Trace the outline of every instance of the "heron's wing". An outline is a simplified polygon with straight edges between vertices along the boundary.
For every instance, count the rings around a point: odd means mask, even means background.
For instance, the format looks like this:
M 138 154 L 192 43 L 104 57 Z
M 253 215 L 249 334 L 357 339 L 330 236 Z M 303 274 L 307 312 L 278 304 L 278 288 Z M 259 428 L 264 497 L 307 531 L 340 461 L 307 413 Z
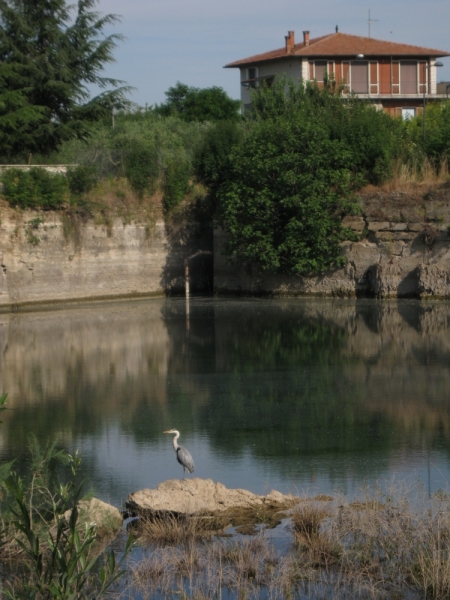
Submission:
M 187 469 L 190 473 L 194 472 L 195 467 L 193 459 L 189 451 L 183 446 L 178 446 L 176 453 L 177 453 L 177 459 L 180 464 Z

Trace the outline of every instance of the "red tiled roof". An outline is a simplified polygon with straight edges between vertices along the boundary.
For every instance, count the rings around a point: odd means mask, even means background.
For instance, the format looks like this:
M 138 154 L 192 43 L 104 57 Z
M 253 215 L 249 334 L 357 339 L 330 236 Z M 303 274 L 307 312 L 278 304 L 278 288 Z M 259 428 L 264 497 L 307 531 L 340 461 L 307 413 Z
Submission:
M 362 54 L 366 57 L 385 56 L 403 57 L 407 56 L 424 57 L 439 57 L 450 56 L 450 53 L 439 50 L 381 40 L 337 32 L 317 38 L 310 39 L 309 45 L 305 46 L 304 42 L 295 44 L 291 52 L 286 52 L 286 47 L 281 48 L 232 62 L 224 66 L 229 68 L 242 66 L 258 62 L 275 60 L 285 58 L 290 56 L 307 57 L 354 57 L 358 54 Z

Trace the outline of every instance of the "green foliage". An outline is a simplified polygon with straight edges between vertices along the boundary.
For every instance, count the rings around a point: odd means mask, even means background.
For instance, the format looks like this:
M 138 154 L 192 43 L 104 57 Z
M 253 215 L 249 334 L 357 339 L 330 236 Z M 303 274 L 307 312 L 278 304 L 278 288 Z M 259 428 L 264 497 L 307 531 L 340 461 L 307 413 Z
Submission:
M 426 135 L 424 145 L 424 150 L 427 156 L 432 159 L 437 168 L 440 166 L 440 162 L 443 157 L 450 158 L 450 101 L 447 100 L 441 103 L 431 104 L 427 105 L 426 118 Z M 420 135 L 422 135 L 422 129 L 420 126 Z
M 195 155 L 194 160 L 194 170 L 197 180 L 210 188 L 215 189 L 222 181 L 226 179 L 229 162 L 229 156 L 233 147 L 239 144 L 242 138 L 242 130 L 235 122 L 229 121 L 222 121 L 215 124 L 207 130 L 203 138 L 202 143 Z
M 296 275 L 319 273 L 345 264 L 339 244 L 345 239 L 354 239 L 354 233 L 342 227 L 342 216 L 360 210 L 353 192 L 367 183 L 378 184 L 391 177 L 394 161 L 402 154 L 406 130 L 404 125 L 353 96 L 343 97 L 343 88 L 332 79 L 326 79 L 322 88 L 313 82 L 304 84 L 280 79 L 270 87 L 263 86 L 255 91 L 252 97 L 252 110 L 247 115 L 247 125 L 240 144 L 239 136 L 211 130 L 206 136 L 196 164 L 198 175 L 213 191 L 219 206 L 221 223 L 228 232 L 228 254 L 235 260 L 256 265 L 263 270 Z
M 357 205 L 352 196 L 351 152 L 342 141 L 330 138 L 328 129 L 318 115 L 307 120 L 295 119 L 285 116 L 256 122 L 240 147 L 233 152 L 227 181 L 222 184 L 218 191 L 222 222 L 228 233 L 228 251 L 233 259 L 256 264 L 264 270 L 294 274 L 318 273 L 345 263 L 338 244 L 352 234 L 341 226 L 341 217 L 348 212 L 357 210 Z
M 22 600 L 52 598 L 63 600 L 99 598 L 123 575 L 122 565 L 132 546 L 132 537 L 129 538 L 121 560 L 117 564 L 114 552 L 110 552 L 101 566 L 98 554 L 95 550 L 96 538 L 96 527 L 94 523 L 82 527 L 79 518 L 79 507 L 82 485 L 76 484 L 80 460 L 77 451 L 73 456 L 58 448 L 56 441 L 49 442 L 42 449 L 35 438 L 30 437 L 31 460 L 29 484 L 11 471 L 11 464 L 7 465 L 9 472 L 2 482 L 8 493 L 8 504 L 3 512 L 6 522 L 7 532 L 3 532 L 6 541 L 15 543 L 21 552 L 21 567 L 16 574 L 8 573 L 4 580 L 2 591 L 5 597 L 11 600 Z M 68 467 L 71 474 L 66 483 L 62 483 L 55 468 L 57 464 Z M 0 399 L 0 411 L 5 410 L 6 393 Z
M 65 140 L 88 137 L 92 123 L 111 113 L 112 108 L 123 105 L 126 88 L 118 88 L 121 82 L 100 76 L 105 63 L 113 61 L 113 50 L 121 36 L 116 34 L 102 35 L 104 30 L 117 21 L 116 15 L 99 16 L 93 9 L 97 0 L 78 0 L 75 7 L 69 6 L 65 0 L 0 0 L 0 155 L 5 158 L 25 156 L 35 152 L 50 153 Z M 109 86 L 117 88 L 92 98 L 88 86 L 93 84 L 103 89 Z
M 127 177 L 134 191 L 140 195 L 152 194 L 160 183 L 164 186 L 164 178 L 170 163 L 175 160 L 189 165 L 189 178 L 193 177 L 190 165 L 209 125 L 196 122 L 186 122 L 177 117 L 168 117 L 162 118 L 149 109 L 144 111 L 124 112 L 116 114 L 115 129 L 108 125 L 100 125 L 92 132 L 92 136 L 88 143 L 78 140 L 73 140 L 62 146 L 61 150 L 50 157 L 54 163 L 78 163 L 94 166 L 100 178 L 109 177 Z
M 69 190 L 68 181 L 65 175 L 48 173 L 45 169 L 37 168 L 33 168 L 26 170 L 12 168 L 3 171 L 0 178 L 3 188 L 3 194 L 9 202 L 11 206 L 16 206 L 24 209 L 28 208 L 35 209 L 39 208 L 44 209 L 58 209 L 68 200 Z
M 154 189 L 159 170 L 158 167 L 157 154 L 154 147 L 149 144 L 137 142 L 125 155 L 123 161 L 124 171 L 134 191 L 141 195 L 145 192 L 151 193 Z
M 98 181 L 98 174 L 95 165 L 77 165 L 79 166 L 67 170 L 67 176 L 70 192 L 76 195 L 86 194 L 94 188 Z
M 205 88 L 201 89 L 193 87 L 178 82 L 175 86 L 170 88 L 166 93 L 167 101 L 163 104 L 155 108 L 155 112 L 164 116 L 175 115 L 186 121 L 203 121 L 238 120 L 239 116 L 240 101 L 231 99 L 222 88 L 214 86 L 210 88 Z
M 189 182 L 190 166 L 188 162 L 181 157 L 174 157 L 167 165 L 164 176 L 163 191 L 163 205 L 166 212 L 168 213 L 182 201 L 189 189 Z
M 330 78 L 325 78 L 323 87 L 319 87 L 315 82 L 309 82 L 296 84 L 291 80 L 281 79 L 276 81 L 271 88 L 261 87 L 252 95 L 252 110 L 250 118 L 257 121 L 282 117 L 314 121 L 318 119 L 327 130 L 330 140 L 338 140 L 346 146 L 349 153 L 349 167 L 357 179 L 354 183 L 359 186 L 369 183 L 376 185 L 385 181 L 391 177 L 394 163 L 405 151 L 407 144 L 407 127 L 401 120 L 393 119 L 382 111 L 378 111 L 371 105 L 352 95 L 343 96 L 343 87 Z

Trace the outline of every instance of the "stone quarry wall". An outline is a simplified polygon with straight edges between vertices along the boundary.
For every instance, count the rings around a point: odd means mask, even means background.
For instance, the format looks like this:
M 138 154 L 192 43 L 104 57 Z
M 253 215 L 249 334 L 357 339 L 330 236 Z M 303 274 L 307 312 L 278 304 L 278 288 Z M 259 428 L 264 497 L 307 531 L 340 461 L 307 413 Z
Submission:
M 263 273 L 252 267 L 230 264 L 224 255 L 225 235 L 222 230 L 215 231 L 214 240 L 214 288 L 216 293 L 273 294 L 336 296 L 373 296 L 382 298 L 405 297 L 429 297 L 450 298 L 450 186 L 417 186 L 406 191 L 384 192 L 378 189 L 370 189 L 361 195 L 362 216 L 345 217 L 344 224 L 360 234 L 361 238 L 358 242 L 344 242 L 341 249 L 347 258 L 347 266 L 313 277 L 289 277 Z
M 209 250 L 211 241 L 200 236 L 194 223 L 168 228 L 161 217 L 152 224 L 125 223 L 119 218 L 105 225 L 94 220 L 83 222 L 57 212 L 14 211 L 3 204 L 0 208 L 0 309 L 34 303 L 179 293 L 184 293 L 184 259 L 200 249 Z M 450 298 L 450 187 L 441 187 L 414 188 L 410 191 L 385 192 L 375 189 L 366 191 L 362 196 L 362 216 L 345 218 L 345 224 L 361 235 L 360 242 L 343 242 L 342 249 L 348 260 L 346 267 L 314 277 L 286 277 L 267 274 L 250 267 L 231 265 L 223 254 L 225 239 L 223 231 L 217 229 L 214 234 L 214 266 L 209 255 L 199 255 L 190 262 L 191 291 L 213 292 L 212 272 L 214 268 L 214 292 L 221 293 L 314 295 L 331 296 L 422 297 Z
M 83 222 L 57 212 L 15 211 L 3 205 L 0 209 L 0 307 L 8 308 L 33 303 L 61 302 L 73 300 L 168 294 L 184 291 L 184 259 L 203 247 L 204 241 L 196 235 L 195 227 L 186 226 L 170 233 L 162 219 L 156 220 L 152 225 L 131 223 L 125 225 L 121 219 L 116 219 L 106 225 L 93 221 Z M 211 257 L 200 256 L 190 262 L 191 290 L 212 290 Z

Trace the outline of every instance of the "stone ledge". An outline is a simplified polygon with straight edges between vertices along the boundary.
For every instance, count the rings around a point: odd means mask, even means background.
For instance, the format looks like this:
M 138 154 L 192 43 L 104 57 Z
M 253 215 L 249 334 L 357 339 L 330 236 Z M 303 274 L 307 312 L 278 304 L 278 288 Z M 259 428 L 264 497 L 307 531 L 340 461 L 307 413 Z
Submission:
M 243 509 L 258 506 L 271 506 L 275 505 L 286 508 L 293 506 L 299 499 L 291 495 L 284 495 L 277 491 L 273 490 L 265 496 L 260 496 L 244 489 L 229 489 L 219 482 L 214 482 L 210 479 L 193 478 L 180 480 L 168 480 L 158 485 L 157 489 L 145 489 L 134 492 L 129 495 L 126 502 L 126 508 L 130 516 L 154 517 L 158 514 L 170 513 L 175 515 L 184 514 L 195 515 L 216 514 L 229 509 Z

